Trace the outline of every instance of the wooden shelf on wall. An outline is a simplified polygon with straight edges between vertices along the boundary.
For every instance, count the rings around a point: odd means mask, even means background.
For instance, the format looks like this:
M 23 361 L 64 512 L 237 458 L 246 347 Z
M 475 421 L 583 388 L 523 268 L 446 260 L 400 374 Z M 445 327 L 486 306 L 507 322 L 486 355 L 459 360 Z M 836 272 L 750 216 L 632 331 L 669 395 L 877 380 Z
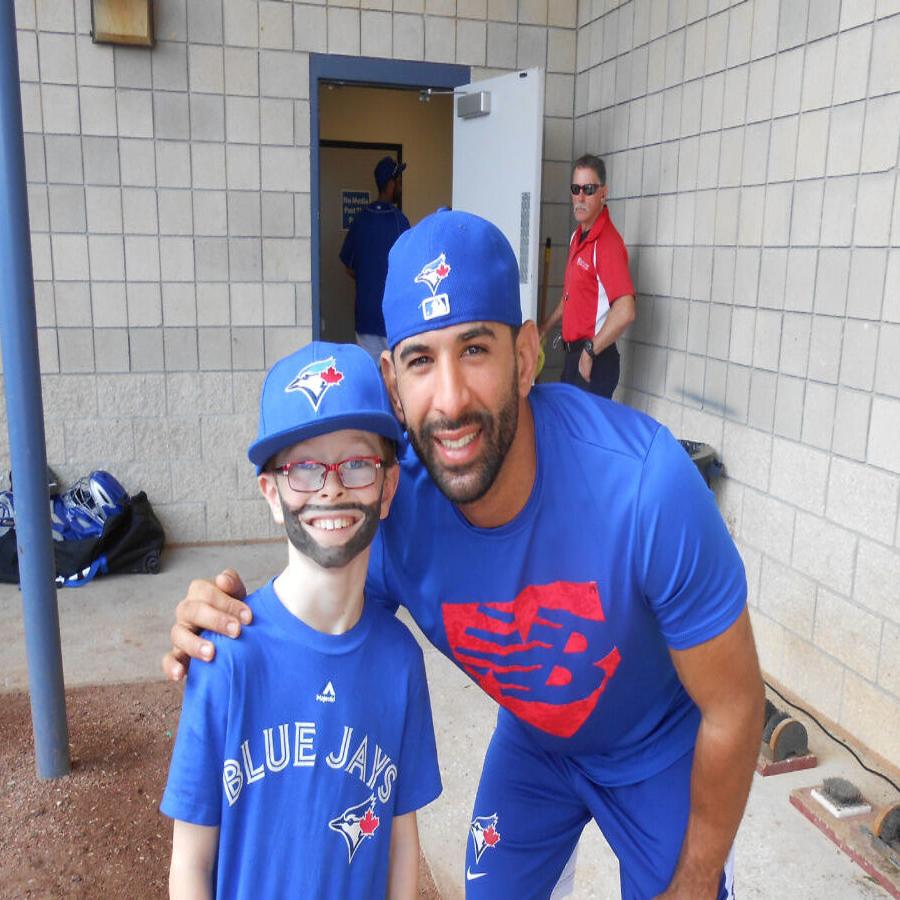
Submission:
M 152 0 L 91 0 L 92 20 L 92 38 L 95 43 L 106 43 L 152 47 L 154 43 Z

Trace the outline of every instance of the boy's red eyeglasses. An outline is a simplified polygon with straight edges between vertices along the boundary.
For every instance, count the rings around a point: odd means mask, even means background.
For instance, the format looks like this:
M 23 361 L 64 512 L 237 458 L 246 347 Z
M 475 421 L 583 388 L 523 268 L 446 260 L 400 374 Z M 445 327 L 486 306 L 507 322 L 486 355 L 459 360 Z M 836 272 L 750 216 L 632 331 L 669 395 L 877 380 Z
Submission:
M 327 463 L 311 460 L 296 461 L 274 468 L 275 472 L 286 475 L 289 486 L 294 490 L 300 492 L 315 492 L 321 490 L 324 485 L 329 472 L 335 471 L 344 487 L 350 489 L 360 489 L 373 485 L 377 476 L 377 470 L 383 467 L 383 458 L 375 456 L 357 456 L 334 463 Z

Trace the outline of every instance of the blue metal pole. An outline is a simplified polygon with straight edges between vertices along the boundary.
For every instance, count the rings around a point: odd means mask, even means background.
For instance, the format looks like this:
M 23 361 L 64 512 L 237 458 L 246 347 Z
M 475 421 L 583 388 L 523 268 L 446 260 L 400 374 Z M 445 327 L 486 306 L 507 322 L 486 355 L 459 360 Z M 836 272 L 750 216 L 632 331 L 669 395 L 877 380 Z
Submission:
M 0 3 L 0 326 L 11 461 L 15 479 L 14 497 L 20 580 L 23 602 L 27 660 L 38 778 L 65 776 L 70 770 L 68 736 L 46 470 L 46 452 L 35 313 L 14 5 L 10 0 Z

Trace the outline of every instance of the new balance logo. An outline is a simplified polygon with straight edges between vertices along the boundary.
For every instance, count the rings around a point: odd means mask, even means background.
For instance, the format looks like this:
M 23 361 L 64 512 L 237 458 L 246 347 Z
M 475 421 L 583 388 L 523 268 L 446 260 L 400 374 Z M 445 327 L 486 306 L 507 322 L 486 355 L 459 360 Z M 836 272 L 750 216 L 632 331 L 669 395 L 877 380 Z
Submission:
M 316 701 L 324 703 L 334 703 L 336 698 L 333 685 L 330 680 L 319 694 L 316 695 Z

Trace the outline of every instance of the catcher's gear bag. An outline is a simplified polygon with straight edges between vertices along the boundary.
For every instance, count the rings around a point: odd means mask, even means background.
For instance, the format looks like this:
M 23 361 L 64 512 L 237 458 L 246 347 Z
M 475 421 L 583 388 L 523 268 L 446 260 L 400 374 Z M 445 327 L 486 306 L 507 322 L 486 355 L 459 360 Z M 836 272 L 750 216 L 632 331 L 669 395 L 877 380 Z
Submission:
M 93 533 L 80 537 L 53 541 L 57 586 L 73 587 L 85 584 L 101 573 L 141 573 L 156 574 L 160 567 L 160 554 L 165 542 L 164 531 L 143 491 L 130 498 L 123 492 L 116 500 L 109 492 L 111 483 L 101 478 L 98 487 L 91 488 L 92 515 L 88 516 L 87 503 L 73 507 L 75 511 L 66 523 L 77 521 L 79 528 L 89 529 L 86 524 L 94 515 L 103 517 L 102 525 L 92 524 Z M 17 583 L 19 578 L 15 528 L 9 528 L 0 538 L 0 582 Z M 80 485 L 79 492 L 85 491 L 85 485 Z M 105 498 L 115 499 L 111 505 Z

